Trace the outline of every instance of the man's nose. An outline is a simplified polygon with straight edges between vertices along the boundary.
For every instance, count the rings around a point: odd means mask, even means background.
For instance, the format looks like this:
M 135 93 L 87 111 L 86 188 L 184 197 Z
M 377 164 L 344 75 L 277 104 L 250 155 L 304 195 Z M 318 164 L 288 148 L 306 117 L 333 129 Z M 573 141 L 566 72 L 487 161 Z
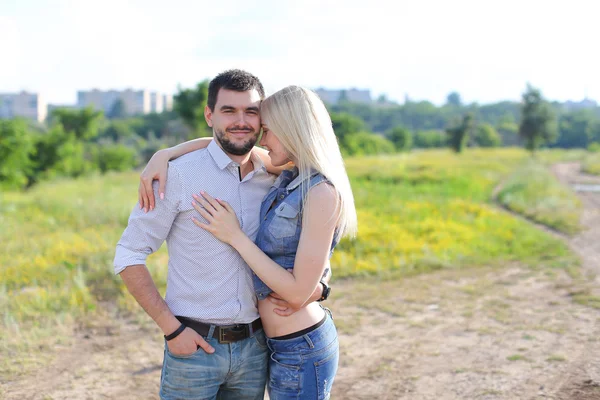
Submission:
M 238 121 L 240 125 L 244 125 L 246 124 L 245 117 L 246 117 L 244 112 L 243 111 L 239 113 L 238 114 Z

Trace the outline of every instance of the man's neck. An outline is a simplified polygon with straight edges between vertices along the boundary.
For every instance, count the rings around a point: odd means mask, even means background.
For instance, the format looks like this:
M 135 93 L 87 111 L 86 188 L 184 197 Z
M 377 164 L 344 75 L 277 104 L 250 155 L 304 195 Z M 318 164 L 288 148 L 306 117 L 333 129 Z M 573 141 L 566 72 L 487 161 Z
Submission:
M 233 155 L 225 151 L 224 151 L 231 160 L 239 164 L 240 180 L 245 179 L 243 178 L 255 168 L 251 159 L 251 152 L 244 155 Z

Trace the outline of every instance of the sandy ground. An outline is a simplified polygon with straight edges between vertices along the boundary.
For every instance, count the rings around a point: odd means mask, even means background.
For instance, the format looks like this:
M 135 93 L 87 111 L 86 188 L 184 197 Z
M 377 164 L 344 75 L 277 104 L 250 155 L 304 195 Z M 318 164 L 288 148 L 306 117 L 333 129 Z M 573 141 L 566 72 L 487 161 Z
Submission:
M 596 276 L 600 265 L 600 194 L 579 193 L 585 206 L 582 233 L 572 238 L 562 237 L 582 259 L 584 279 L 573 279 L 561 270 L 534 270 L 516 265 L 508 265 L 501 269 L 481 268 L 464 271 L 445 271 L 389 282 L 370 278 L 336 282 L 330 305 L 340 334 L 341 361 L 332 396 L 336 399 L 600 399 L 600 309 L 579 304 L 575 298 L 600 295 L 600 279 Z M 141 324 L 121 319 L 103 319 L 77 330 L 75 346 L 62 349 L 51 365 L 40 368 L 36 373 L 2 383 L 0 395 L 8 399 L 156 399 L 163 353 L 160 333 L 152 323 Z M 599 178 L 580 175 L 577 164 L 557 164 L 552 170 L 565 183 L 600 182 Z

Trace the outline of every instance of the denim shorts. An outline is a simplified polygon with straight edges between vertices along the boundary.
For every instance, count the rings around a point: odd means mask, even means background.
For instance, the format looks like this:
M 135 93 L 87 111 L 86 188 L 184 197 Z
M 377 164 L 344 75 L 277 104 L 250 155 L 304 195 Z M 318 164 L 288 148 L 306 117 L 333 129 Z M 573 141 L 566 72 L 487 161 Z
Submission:
M 267 344 L 270 351 L 268 391 L 271 400 L 290 399 L 315 399 L 324 400 L 329 399 L 333 381 L 337 371 L 339 355 L 339 344 L 336 329 L 330 315 L 326 312 L 326 321 L 317 328 L 299 337 L 283 340 L 267 338 Z

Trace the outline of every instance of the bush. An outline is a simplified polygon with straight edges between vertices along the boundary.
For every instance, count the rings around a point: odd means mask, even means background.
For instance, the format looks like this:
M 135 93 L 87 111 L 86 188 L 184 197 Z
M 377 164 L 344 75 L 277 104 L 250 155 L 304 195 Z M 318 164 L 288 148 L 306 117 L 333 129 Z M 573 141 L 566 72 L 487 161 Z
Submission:
M 31 160 L 31 156 L 35 151 L 34 139 L 25 122 L 21 120 L 7 121 L 0 120 L 0 187 L 7 188 L 21 188 L 27 185 L 28 181 L 28 175 L 30 175 L 33 165 Z
M 441 131 L 435 130 L 429 130 L 427 131 L 420 131 L 415 134 L 414 141 L 414 146 L 420 148 L 437 148 L 446 147 L 447 143 L 447 137 L 445 133 Z
M 134 167 L 137 163 L 136 154 L 134 150 L 123 145 L 109 145 L 98 148 L 95 152 L 94 159 L 99 169 L 104 173 L 108 171 L 125 171 Z
M 394 153 L 395 149 L 394 144 L 385 138 L 379 135 L 367 132 L 358 132 L 360 133 L 350 134 L 344 138 L 342 149 L 349 155 L 353 155 L 360 156 L 364 155 L 387 154 Z
M 588 146 L 588 150 L 591 152 L 600 152 L 600 143 L 594 142 Z
M 476 145 L 480 147 L 499 147 L 502 143 L 501 137 L 495 129 L 491 125 L 487 124 L 483 124 L 477 127 L 473 140 Z
M 397 126 L 389 131 L 386 135 L 389 140 L 394 144 L 397 151 L 408 151 L 412 148 L 413 140 L 411 132 L 403 127 Z

